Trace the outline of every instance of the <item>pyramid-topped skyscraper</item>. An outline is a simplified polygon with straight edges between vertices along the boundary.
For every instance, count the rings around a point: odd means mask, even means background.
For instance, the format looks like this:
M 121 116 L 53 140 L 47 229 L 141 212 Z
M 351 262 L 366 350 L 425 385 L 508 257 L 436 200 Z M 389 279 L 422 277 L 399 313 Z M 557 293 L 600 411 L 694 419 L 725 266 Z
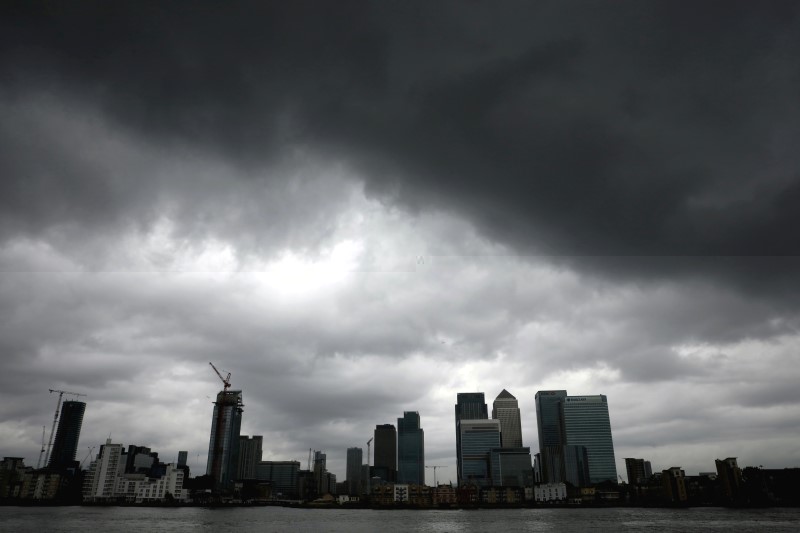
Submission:
M 503 448 L 522 448 L 521 421 L 520 411 L 517 399 L 505 389 L 493 401 L 492 418 L 500 421 L 501 427 L 501 444 Z

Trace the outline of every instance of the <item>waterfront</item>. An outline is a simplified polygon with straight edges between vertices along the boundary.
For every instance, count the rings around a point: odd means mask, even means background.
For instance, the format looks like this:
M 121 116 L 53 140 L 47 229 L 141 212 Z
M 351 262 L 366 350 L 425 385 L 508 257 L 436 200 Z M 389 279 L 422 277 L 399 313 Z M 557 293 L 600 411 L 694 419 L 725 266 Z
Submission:
M 600 531 L 639 531 L 658 532 L 717 531 L 734 530 L 738 532 L 775 531 L 800 531 L 800 508 L 751 509 L 700 508 L 682 509 L 658 509 L 624 508 L 470 510 L 387 511 L 324 509 L 297 509 L 274 507 L 210 509 L 193 507 L 173 508 L 98 507 L 0 507 L 0 531 L 26 532 L 119 531 L 151 530 L 175 533 L 213 531 L 316 532 L 367 532 L 380 531 L 384 533 L 413 531 L 422 533 L 481 532 L 492 529 L 507 532 L 527 532 L 546 531 L 575 532 L 592 529 Z

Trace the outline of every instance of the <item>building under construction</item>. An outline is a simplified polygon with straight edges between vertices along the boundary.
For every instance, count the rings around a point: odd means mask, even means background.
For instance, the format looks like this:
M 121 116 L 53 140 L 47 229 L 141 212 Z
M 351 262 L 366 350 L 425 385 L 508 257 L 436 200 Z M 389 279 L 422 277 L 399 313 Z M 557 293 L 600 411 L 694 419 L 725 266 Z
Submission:
M 47 466 L 51 469 L 59 470 L 71 468 L 78 469 L 78 464 L 76 456 L 86 403 L 78 401 L 64 401 L 61 407 L 61 415 L 59 420 L 54 442 Z
M 209 363 L 223 382 L 224 389 L 218 393 L 214 407 L 211 428 L 207 467 L 207 474 L 213 478 L 215 489 L 222 491 L 228 490 L 237 473 L 239 453 L 239 442 L 242 414 L 243 410 L 242 391 L 238 390 L 228 390 L 230 386 L 230 372 L 224 378 L 213 364 Z

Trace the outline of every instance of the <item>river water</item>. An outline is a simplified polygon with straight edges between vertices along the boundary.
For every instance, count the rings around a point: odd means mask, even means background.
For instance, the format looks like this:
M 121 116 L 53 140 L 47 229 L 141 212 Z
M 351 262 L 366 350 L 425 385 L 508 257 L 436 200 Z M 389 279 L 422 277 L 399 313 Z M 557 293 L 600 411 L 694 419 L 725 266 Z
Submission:
M 171 508 L 97 507 L 0 507 L 0 531 L 48 533 L 81 531 L 85 533 L 150 531 L 187 533 L 241 531 L 276 532 L 377 532 L 381 533 L 402 532 L 444 533 L 449 532 L 529 532 L 552 531 L 566 532 L 605 531 L 688 532 L 694 531 L 745 532 L 800 531 L 800 509 L 777 509 L 735 510 L 718 508 L 663 509 L 616 508 L 461 510 L 381 510 L 300 509 L 272 507 L 208 509 L 193 507 Z

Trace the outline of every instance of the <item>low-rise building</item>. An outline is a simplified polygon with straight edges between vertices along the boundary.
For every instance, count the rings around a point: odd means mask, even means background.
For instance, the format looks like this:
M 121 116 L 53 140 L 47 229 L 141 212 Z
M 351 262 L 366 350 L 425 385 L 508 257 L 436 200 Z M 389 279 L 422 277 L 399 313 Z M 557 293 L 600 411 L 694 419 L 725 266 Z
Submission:
M 63 483 L 63 476 L 59 473 L 49 470 L 44 469 L 27 472 L 23 475 L 22 486 L 19 495 L 21 499 L 50 500 L 55 499 L 58 495 Z
M 518 504 L 524 501 L 524 489 L 517 487 L 492 487 L 490 488 L 481 489 L 480 497 L 481 499 L 481 503 L 493 505 L 501 505 Z
M 372 491 L 372 504 L 378 506 L 389 506 L 394 504 L 394 485 L 387 483 L 382 484 L 373 484 Z
M 450 485 L 440 485 L 431 490 L 432 504 L 435 506 L 443 506 L 454 505 L 458 502 L 457 498 L 456 489 Z
M 30 468 L 26 468 L 22 457 L 4 457 L 0 464 L 0 498 L 15 498 L 19 497 L 23 482 L 23 477 L 29 471 L 33 470 Z
M 428 507 L 432 504 L 432 489 L 426 485 L 412 484 L 408 484 L 409 489 L 408 501 L 411 506 Z
M 567 489 L 565 483 L 549 483 L 545 484 L 541 484 L 534 487 L 534 497 L 537 503 L 558 502 L 565 502 L 567 498 Z

